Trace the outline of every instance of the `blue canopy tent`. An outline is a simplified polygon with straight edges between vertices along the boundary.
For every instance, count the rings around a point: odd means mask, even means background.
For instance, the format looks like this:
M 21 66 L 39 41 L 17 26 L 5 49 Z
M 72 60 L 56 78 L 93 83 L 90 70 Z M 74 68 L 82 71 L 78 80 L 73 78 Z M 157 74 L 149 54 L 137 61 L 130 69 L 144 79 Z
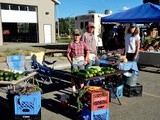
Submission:
M 136 7 L 122 12 L 116 13 L 112 15 L 104 17 L 101 18 L 101 23 L 104 24 L 108 22 L 112 22 L 125 23 L 143 23 L 156 22 L 160 22 L 160 6 L 158 5 L 153 4 L 149 2 L 147 3 L 146 3 Z

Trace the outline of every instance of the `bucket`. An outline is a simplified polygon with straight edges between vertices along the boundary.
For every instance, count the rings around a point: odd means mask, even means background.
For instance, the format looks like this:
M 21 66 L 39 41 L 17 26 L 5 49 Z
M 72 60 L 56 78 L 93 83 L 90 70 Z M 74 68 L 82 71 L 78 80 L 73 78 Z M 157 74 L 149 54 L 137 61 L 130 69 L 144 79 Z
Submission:
M 68 106 L 69 102 L 68 104 L 69 95 L 65 94 L 62 94 L 60 99 L 61 103 L 61 108 L 64 110 L 68 109 Z
M 132 86 L 136 86 L 137 84 L 138 79 L 138 75 L 137 75 L 133 73 L 128 72 L 124 73 L 124 74 L 126 82 L 126 84 Z

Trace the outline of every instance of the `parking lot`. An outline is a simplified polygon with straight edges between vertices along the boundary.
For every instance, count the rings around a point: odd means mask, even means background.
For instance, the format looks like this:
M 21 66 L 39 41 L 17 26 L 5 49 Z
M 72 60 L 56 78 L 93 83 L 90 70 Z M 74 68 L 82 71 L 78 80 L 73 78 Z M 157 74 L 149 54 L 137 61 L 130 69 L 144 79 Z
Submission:
M 143 85 L 143 92 L 142 97 L 126 97 L 124 96 L 120 98 L 122 105 L 119 105 L 117 99 L 111 99 L 111 101 L 109 105 L 110 115 L 110 120 L 158 120 L 160 117 L 160 78 L 159 80 L 160 74 L 156 71 L 160 69 L 158 68 L 146 67 L 147 68 L 142 68 L 139 73 L 139 78 L 138 80 L 141 85 Z M 77 100 L 73 99 L 70 101 L 70 105 L 68 109 L 64 110 L 61 107 L 60 100 L 60 96 L 65 93 L 66 94 L 70 95 L 71 93 L 70 81 L 64 76 L 63 71 L 63 70 L 58 74 L 56 74 L 53 80 L 53 84 L 47 83 L 43 84 L 42 89 L 43 89 L 42 100 L 41 116 L 42 120 L 72 120 L 72 119 L 76 120 L 78 119 L 78 115 L 76 112 L 76 101 Z M 9 107 L 7 103 L 6 94 L 2 92 L 0 92 L 1 93 L 0 102 L 0 119 L 3 120 L 9 120 L 9 116 L 8 115 L 9 111 Z
M 120 98 L 122 105 L 119 105 L 118 101 L 115 99 L 111 99 L 111 101 L 109 105 L 110 114 L 109 118 L 111 119 L 109 120 L 159 120 L 160 116 L 160 68 L 152 67 L 142 67 L 139 72 L 138 82 L 142 85 L 143 85 L 143 90 L 142 97 L 133 97 L 129 98 L 124 96 Z M 60 74 L 55 74 L 55 76 L 52 81 L 54 82 L 52 83 L 46 83 L 42 85 L 43 92 L 42 95 L 42 101 L 41 116 L 42 120 L 77 120 L 78 116 L 76 107 L 76 101 L 75 99 L 71 99 L 69 109 L 65 110 L 61 108 L 60 99 L 61 95 L 65 93 L 66 94 L 70 95 L 72 90 L 71 91 L 70 79 L 66 77 L 65 77 L 64 73 L 67 69 L 63 70 L 60 70 Z M 0 91 L 0 120 L 10 120 L 10 115 L 9 117 L 10 110 L 7 99 L 6 100 L 6 95 L 7 94 L 2 91 Z M 67 68 L 71 65 L 68 62 L 66 57 L 48 57 L 47 59 L 48 61 L 57 60 L 56 64 L 55 65 L 55 69 L 61 68 L 59 69 L 62 69 L 65 65 Z M 2 69 L 6 67 L 6 63 L 0 63 L 0 69 Z M 29 63 L 31 61 L 27 61 L 29 65 Z

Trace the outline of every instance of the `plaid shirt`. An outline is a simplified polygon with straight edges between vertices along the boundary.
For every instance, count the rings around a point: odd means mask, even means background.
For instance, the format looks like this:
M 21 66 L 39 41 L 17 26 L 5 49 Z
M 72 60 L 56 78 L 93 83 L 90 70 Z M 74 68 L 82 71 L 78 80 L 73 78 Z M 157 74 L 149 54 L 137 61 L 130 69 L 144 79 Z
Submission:
M 77 43 L 75 42 L 70 42 L 68 46 L 67 53 L 70 53 L 71 57 L 72 57 L 76 58 L 81 56 L 85 56 L 85 54 L 88 50 L 88 48 L 85 42 L 81 41 Z
M 96 41 L 93 34 L 89 35 L 91 34 L 87 32 L 85 32 L 82 37 L 81 40 L 85 42 L 90 52 L 90 53 L 97 54 Z

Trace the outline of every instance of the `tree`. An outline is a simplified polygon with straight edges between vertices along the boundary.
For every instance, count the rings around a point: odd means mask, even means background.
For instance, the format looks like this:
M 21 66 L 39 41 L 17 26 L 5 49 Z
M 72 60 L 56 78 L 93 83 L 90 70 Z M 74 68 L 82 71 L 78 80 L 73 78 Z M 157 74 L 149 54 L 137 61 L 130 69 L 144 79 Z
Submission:
M 60 34 L 64 34 L 71 35 L 73 33 L 74 27 L 74 22 L 75 24 L 74 18 L 68 17 L 66 18 L 59 18 L 59 32 Z
M 60 34 L 67 34 L 68 33 L 67 26 L 66 22 L 64 18 L 60 18 L 59 21 L 59 30 Z
M 68 32 L 69 35 L 73 34 L 73 33 L 75 26 L 75 19 L 71 17 L 67 17 L 66 20 L 67 23 L 68 25 L 69 34 Z

